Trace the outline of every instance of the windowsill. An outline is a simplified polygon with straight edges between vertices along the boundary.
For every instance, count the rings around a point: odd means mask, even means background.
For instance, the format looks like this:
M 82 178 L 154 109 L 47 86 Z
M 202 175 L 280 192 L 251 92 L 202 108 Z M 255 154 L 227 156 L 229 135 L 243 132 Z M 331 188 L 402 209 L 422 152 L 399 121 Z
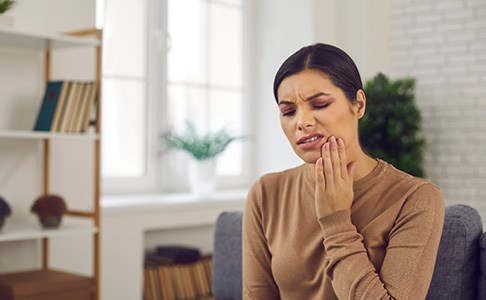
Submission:
M 157 194 L 130 194 L 102 196 L 101 201 L 101 209 L 103 215 L 123 215 L 164 213 L 191 212 L 213 210 L 225 210 L 243 206 L 245 202 L 248 191 L 246 188 L 241 190 L 237 190 L 217 191 L 212 197 L 204 199 L 197 198 L 191 194 L 185 193 Z

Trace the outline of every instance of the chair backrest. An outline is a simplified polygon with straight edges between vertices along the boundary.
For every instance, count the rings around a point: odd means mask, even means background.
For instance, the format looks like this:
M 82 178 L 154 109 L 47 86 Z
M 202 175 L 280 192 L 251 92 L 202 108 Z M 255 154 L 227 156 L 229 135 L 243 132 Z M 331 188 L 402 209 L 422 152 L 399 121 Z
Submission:
M 480 255 L 479 240 L 482 234 L 482 222 L 479 213 L 474 208 L 464 205 L 454 205 L 446 207 L 443 231 L 439 247 L 433 276 L 427 297 L 426 299 L 458 299 L 462 300 L 477 299 L 478 283 L 480 271 Z
M 213 296 L 218 300 L 228 300 L 232 299 L 237 300 L 242 299 L 242 212 L 224 212 L 219 215 L 216 225 L 215 232 L 213 263 L 213 279 L 212 288 Z
M 462 300 L 477 299 L 478 281 L 480 276 L 480 238 L 482 234 L 482 222 L 478 213 L 475 209 L 465 205 L 455 205 L 446 207 L 443 231 L 439 247 L 433 276 L 427 297 L 428 300 L 443 299 L 458 299 Z M 241 248 L 242 212 L 224 212 L 218 218 L 216 225 L 213 261 L 213 295 L 218 300 L 242 299 L 242 255 Z M 483 282 L 479 284 L 480 295 L 486 295 L 486 268 L 482 276 Z M 486 250 L 486 234 L 481 240 L 482 247 Z M 481 258 L 484 261 L 482 265 L 486 265 L 486 251 L 482 251 L 484 257 Z

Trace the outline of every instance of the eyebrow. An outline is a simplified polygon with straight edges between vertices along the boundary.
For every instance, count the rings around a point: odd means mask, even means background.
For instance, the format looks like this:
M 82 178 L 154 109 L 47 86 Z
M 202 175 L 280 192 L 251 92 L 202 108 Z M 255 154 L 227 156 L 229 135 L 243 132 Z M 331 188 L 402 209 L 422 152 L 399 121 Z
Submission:
M 306 98 L 305 101 L 309 101 L 319 97 L 322 96 L 329 96 L 332 94 L 321 92 L 320 92 Z M 294 102 L 286 100 L 282 100 L 280 101 L 279 101 L 278 105 L 290 104 L 294 104 Z

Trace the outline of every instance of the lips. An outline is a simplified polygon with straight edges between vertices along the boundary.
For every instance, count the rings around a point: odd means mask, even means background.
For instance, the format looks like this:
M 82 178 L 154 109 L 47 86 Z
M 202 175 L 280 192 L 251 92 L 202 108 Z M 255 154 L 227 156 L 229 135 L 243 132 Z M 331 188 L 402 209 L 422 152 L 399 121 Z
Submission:
M 297 142 L 298 145 L 302 144 L 309 143 L 313 142 L 318 139 L 322 139 L 323 135 L 319 134 L 312 134 L 300 138 Z
M 314 148 L 319 145 L 323 138 L 323 135 L 319 134 L 310 134 L 312 135 L 308 135 L 301 138 L 297 141 L 298 147 L 303 150 L 309 150 Z

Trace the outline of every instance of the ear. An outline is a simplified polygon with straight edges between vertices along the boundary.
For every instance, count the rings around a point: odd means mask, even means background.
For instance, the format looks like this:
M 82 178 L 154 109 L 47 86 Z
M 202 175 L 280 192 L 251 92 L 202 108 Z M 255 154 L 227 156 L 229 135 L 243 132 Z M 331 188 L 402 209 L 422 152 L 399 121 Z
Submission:
M 364 91 L 361 89 L 359 89 L 356 94 L 356 102 L 354 105 L 354 109 L 356 116 L 360 119 L 363 117 L 366 110 L 366 97 Z

